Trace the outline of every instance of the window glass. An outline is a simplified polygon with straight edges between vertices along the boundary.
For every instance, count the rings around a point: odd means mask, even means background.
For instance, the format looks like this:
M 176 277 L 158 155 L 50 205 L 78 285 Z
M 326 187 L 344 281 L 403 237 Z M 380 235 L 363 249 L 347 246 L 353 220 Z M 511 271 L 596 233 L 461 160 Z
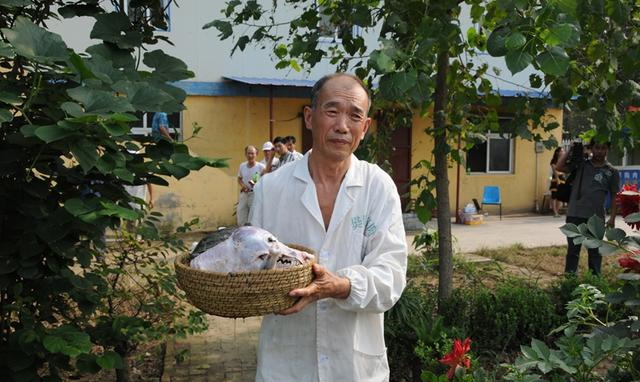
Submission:
M 467 168 L 469 172 L 486 172 L 487 148 L 487 142 L 475 144 L 467 153 Z
M 510 158 L 511 140 L 506 138 L 489 138 L 489 172 L 510 172 Z

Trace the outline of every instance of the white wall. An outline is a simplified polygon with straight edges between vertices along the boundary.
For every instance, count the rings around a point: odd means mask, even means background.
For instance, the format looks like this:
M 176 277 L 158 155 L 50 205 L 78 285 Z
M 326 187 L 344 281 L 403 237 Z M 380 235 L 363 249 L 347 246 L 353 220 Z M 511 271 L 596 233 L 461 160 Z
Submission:
M 261 49 L 255 46 L 248 46 L 244 52 L 238 51 L 230 58 L 230 53 L 234 43 L 231 39 L 220 41 L 217 30 L 213 28 L 203 30 L 202 26 L 215 19 L 223 16 L 221 12 L 225 5 L 225 0 L 179 0 L 177 5 L 171 4 L 171 31 L 158 33 L 168 36 L 174 45 L 170 45 L 163 42 L 157 45 L 168 53 L 183 60 L 195 74 L 194 81 L 213 82 L 221 81 L 223 76 L 234 76 L 295 79 L 316 79 L 327 73 L 333 73 L 334 67 L 328 60 L 324 60 L 314 68 L 311 73 L 295 71 L 291 69 L 277 70 L 271 54 L 272 46 Z M 53 31 L 62 34 L 70 47 L 80 51 L 97 42 L 88 39 L 93 23 L 93 18 L 83 17 L 69 20 L 52 21 L 49 25 Z M 497 90 L 527 90 L 529 86 L 529 74 L 537 72 L 530 67 L 514 76 L 508 71 L 503 57 L 497 58 L 484 54 L 475 58 L 477 63 L 484 62 L 500 70 L 500 75 L 490 77 Z M 286 21 L 294 19 L 299 10 L 280 8 L 277 21 Z M 461 22 L 463 35 L 472 24 L 468 12 L 469 8 L 465 6 L 461 16 Z M 365 35 L 367 46 L 376 47 L 378 29 Z M 288 35 L 288 26 L 281 26 L 277 33 Z M 272 0 L 262 0 L 267 9 Z M 149 49 L 157 49 L 154 45 Z M 490 74 L 495 75 L 490 69 Z

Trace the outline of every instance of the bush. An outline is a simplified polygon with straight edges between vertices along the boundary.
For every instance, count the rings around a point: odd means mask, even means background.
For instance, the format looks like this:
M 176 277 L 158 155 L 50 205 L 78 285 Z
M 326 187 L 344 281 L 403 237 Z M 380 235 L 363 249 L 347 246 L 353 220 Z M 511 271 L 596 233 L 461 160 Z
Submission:
M 419 381 L 422 368 L 420 360 L 414 351 L 419 342 L 415 327 L 420 323 L 432 321 L 432 313 L 435 309 L 435 297 L 421 291 L 410 283 L 399 300 L 394 307 L 385 313 L 385 340 L 387 347 L 388 360 L 391 372 L 390 381 Z
M 516 350 L 522 344 L 527 342 L 532 337 L 545 337 L 553 328 L 557 327 L 560 321 L 560 316 L 556 313 L 555 306 L 547 292 L 538 286 L 515 280 L 506 280 L 497 284 L 493 290 L 482 286 L 478 289 L 460 288 L 455 290 L 451 298 L 443 305 L 441 312 L 447 325 L 460 328 L 465 336 L 472 338 L 478 349 L 492 351 Z
M 592 275 L 591 273 L 576 275 L 566 275 L 554 283 L 550 291 L 553 301 L 556 307 L 556 311 L 559 315 L 564 316 L 566 309 L 567 303 L 574 299 L 573 293 L 580 285 L 585 284 L 592 285 L 605 294 L 610 294 L 617 290 L 621 285 L 621 281 L 611 281 L 605 278 Z M 609 310 L 610 318 L 614 321 L 626 317 L 630 314 L 629 310 L 623 306 L 618 305 Z M 595 314 L 604 315 L 607 309 L 607 306 L 597 306 Z

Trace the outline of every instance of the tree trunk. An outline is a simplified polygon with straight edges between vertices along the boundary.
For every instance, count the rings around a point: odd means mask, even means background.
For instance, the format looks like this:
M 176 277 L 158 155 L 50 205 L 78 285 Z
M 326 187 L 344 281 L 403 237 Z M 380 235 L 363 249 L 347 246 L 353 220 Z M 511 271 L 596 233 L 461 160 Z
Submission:
M 121 358 L 123 363 L 123 368 L 115 368 L 116 374 L 116 382 L 130 382 L 129 357 L 129 352 L 121 349 L 116 348 L 115 351 L 119 354 Z
M 434 138 L 435 146 L 434 150 L 437 212 L 439 255 L 439 272 L 438 307 L 442 307 L 442 302 L 449 298 L 452 293 L 453 266 L 452 253 L 451 220 L 449 194 L 447 138 L 446 119 L 446 107 L 448 94 L 447 83 L 447 77 L 449 65 L 448 45 L 443 42 L 438 57 L 434 109 Z

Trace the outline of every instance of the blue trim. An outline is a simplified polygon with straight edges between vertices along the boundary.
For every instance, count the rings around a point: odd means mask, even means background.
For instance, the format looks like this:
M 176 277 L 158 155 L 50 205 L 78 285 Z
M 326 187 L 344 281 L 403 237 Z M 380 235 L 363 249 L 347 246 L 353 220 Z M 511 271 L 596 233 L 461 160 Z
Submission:
M 273 96 L 277 98 L 310 98 L 310 88 L 305 87 L 289 86 L 253 85 L 235 82 L 211 82 L 189 81 L 179 81 L 172 84 L 182 89 L 189 95 L 194 96 L 234 96 L 257 97 L 270 97 L 270 86 L 273 90 Z
M 273 96 L 277 98 L 310 98 L 310 92 L 314 81 L 304 80 L 286 80 L 262 79 L 243 77 L 242 80 L 238 80 L 242 77 L 226 77 L 232 79 L 231 81 L 217 82 L 185 81 L 180 81 L 172 84 L 184 90 L 189 95 L 194 96 L 233 96 L 256 97 L 270 97 L 270 87 L 273 91 Z M 515 90 L 499 90 L 498 94 L 503 97 L 508 98 L 516 98 L 520 96 L 528 96 L 532 98 L 546 98 L 550 97 L 547 93 L 521 91 Z

